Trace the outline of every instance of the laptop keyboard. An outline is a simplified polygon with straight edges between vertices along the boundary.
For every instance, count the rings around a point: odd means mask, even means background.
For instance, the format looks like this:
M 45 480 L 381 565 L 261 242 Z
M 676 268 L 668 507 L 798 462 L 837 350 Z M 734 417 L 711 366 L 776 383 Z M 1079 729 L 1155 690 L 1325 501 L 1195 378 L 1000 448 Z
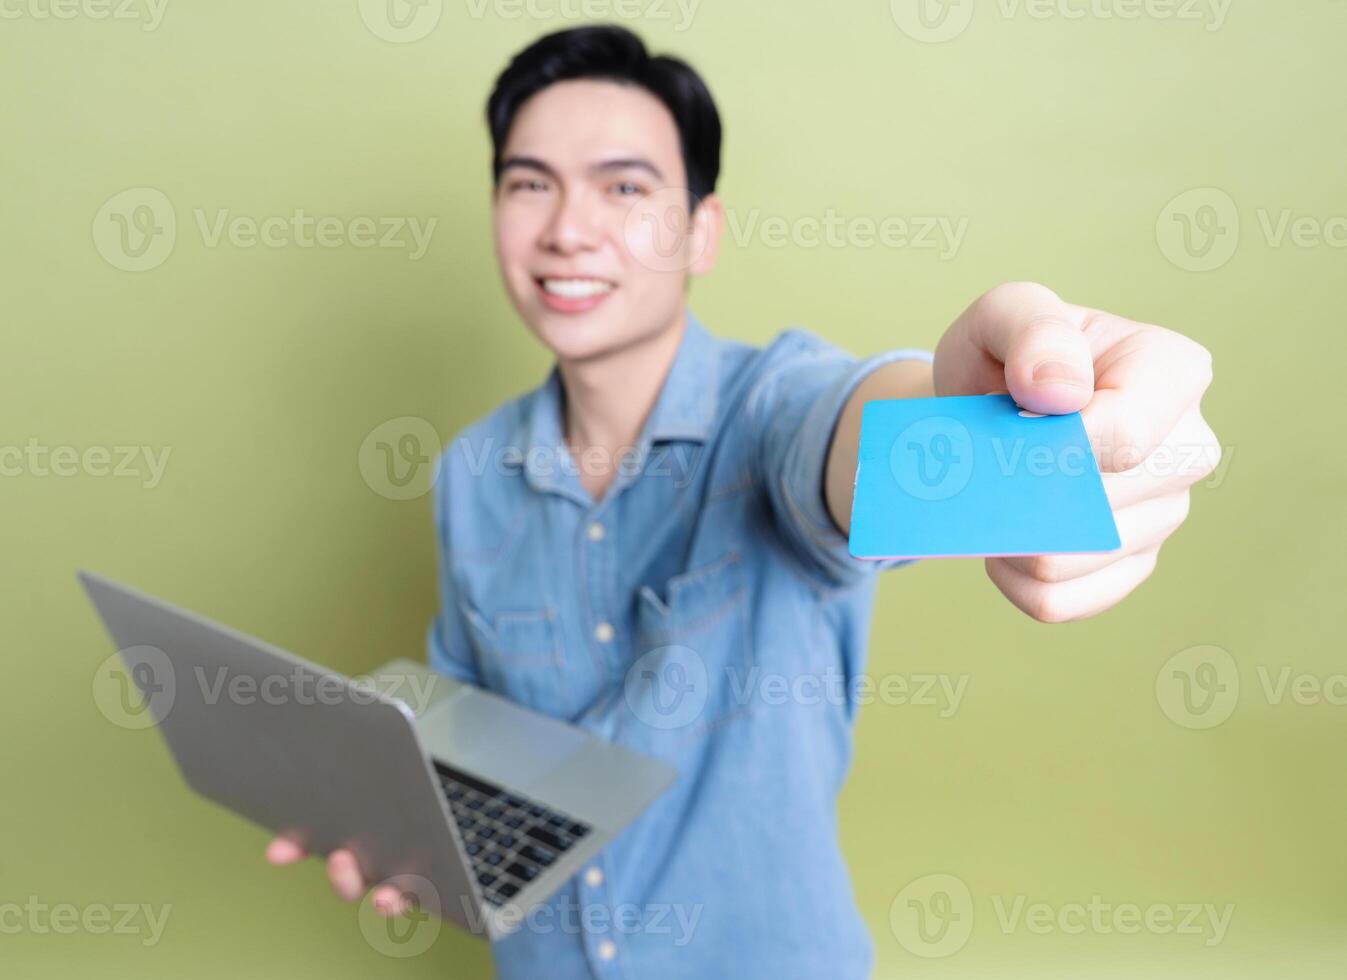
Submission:
M 503 905 L 550 866 L 568 849 L 590 832 L 591 827 L 527 798 L 508 792 L 477 777 L 435 761 L 435 766 L 485 900 L 492 905 Z

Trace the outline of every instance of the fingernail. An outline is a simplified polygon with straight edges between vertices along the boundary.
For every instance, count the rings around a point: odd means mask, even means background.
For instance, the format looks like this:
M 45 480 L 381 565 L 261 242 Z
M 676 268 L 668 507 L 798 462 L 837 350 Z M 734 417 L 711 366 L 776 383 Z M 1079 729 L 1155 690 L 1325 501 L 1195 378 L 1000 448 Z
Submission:
M 1078 369 L 1072 365 L 1061 361 L 1046 361 L 1037 365 L 1033 371 L 1032 380 L 1035 384 L 1054 384 L 1065 385 L 1083 388 L 1087 386 Z

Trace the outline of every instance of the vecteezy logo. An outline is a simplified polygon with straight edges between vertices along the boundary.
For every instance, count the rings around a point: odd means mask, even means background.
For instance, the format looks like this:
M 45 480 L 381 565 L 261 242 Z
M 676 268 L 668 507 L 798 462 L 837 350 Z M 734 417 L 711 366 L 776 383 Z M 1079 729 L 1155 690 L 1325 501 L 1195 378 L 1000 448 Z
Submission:
M 974 908 L 970 890 L 962 880 L 950 874 L 929 874 L 911 882 L 897 895 L 890 908 L 890 927 L 899 942 L 909 953 L 923 958 L 932 959 L 950 956 L 962 949 L 971 936 L 974 918 Z
M 437 26 L 442 16 L 444 0 L 359 0 L 359 10 L 366 27 L 378 38 L 395 43 L 410 43 L 427 37 Z
M 948 499 L 963 490 L 972 476 L 974 459 L 971 435 L 963 424 L 951 417 L 938 416 L 919 420 L 906 427 L 895 440 L 890 451 L 890 469 L 900 488 L 913 497 L 926 502 Z
M 901 30 L 911 38 L 924 43 L 941 43 L 952 39 L 963 33 L 972 21 L 974 0 L 890 0 L 891 15 Z
M 624 220 L 623 237 L 628 252 L 644 267 L 657 272 L 675 272 L 689 270 L 703 255 L 708 243 L 704 238 L 699 246 L 688 244 L 693 232 L 692 196 L 688 188 L 664 187 L 638 199 L 633 203 Z
M 424 495 L 433 484 L 439 465 L 440 440 L 436 429 L 424 418 L 405 416 L 386 421 L 370 432 L 363 441 L 358 454 L 358 464 L 365 482 L 377 493 L 389 499 L 400 500 L 412 499 Z
M 1237 665 L 1229 652 L 1215 645 L 1197 645 L 1178 652 L 1163 665 L 1156 677 L 1155 688 L 1157 701 L 1164 714 L 1179 726 L 1192 729 L 1209 729 L 1221 724 L 1231 716 L 1239 700 L 1240 680 Z
M 161 191 L 147 186 L 121 191 L 105 202 L 95 216 L 92 228 L 93 241 L 99 253 L 109 264 L 122 271 L 141 272 L 156 268 L 164 262 L 172 252 L 176 241 L 176 215 L 171 202 Z
M 668 730 L 686 727 L 696 721 L 702 714 L 709 694 L 709 676 L 704 662 L 697 652 L 685 646 L 671 645 L 652 649 L 637 659 L 627 672 L 624 685 L 624 695 L 629 709 L 642 722 L 655 729 Z
M 128 729 L 142 729 L 161 723 L 170 713 L 176 694 L 175 674 L 170 660 L 161 649 L 146 644 L 127 648 L 106 658 L 96 670 L 93 681 L 93 695 L 95 703 L 104 717 L 120 727 Z
M 439 892 L 430 881 L 421 876 L 401 875 L 389 882 L 400 894 L 403 911 L 397 916 L 386 916 L 374 906 L 373 899 L 376 889 L 369 890 L 360 904 L 357 917 L 361 931 L 369 945 L 384 955 L 395 958 L 405 958 L 418 955 L 429 949 L 438 936 L 441 926 L 441 908 Z
M 1190 272 L 1212 271 L 1225 265 L 1234 255 L 1239 243 L 1240 223 L 1238 209 L 1233 199 L 1221 189 L 1208 187 L 1189 190 L 1173 198 L 1161 212 L 1156 225 L 1156 240 L 1164 256 L 1177 267 Z

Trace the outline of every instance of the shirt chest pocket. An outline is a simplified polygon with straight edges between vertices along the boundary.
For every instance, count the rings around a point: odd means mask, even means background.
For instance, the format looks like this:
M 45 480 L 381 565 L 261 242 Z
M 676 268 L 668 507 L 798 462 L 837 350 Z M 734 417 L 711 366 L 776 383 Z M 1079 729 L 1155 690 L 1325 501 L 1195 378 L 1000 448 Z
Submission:
M 757 670 L 750 619 L 748 583 L 740 554 L 732 550 L 721 558 L 668 579 L 662 596 L 648 585 L 639 590 L 635 623 L 635 659 L 625 678 L 626 717 L 622 739 L 637 748 L 671 760 L 706 742 L 707 738 L 747 714 Z
M 479 675 L 487 688 L 534 709 L 558 717 L 568 716 L 574 709 L 572 694 L 573 684 L 568 684 L 566 657 L 557 612 L 550 607 L 541 609 L 507 609 L 488 615 L 461 599 L 460 605 L 471 634 Z

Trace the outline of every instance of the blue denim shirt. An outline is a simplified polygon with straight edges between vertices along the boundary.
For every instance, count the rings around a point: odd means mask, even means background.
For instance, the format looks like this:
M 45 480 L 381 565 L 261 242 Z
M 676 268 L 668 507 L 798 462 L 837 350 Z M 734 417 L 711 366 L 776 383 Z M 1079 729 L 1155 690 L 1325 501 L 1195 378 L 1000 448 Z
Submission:
M 784 330 L 764 349 L 714 336 L 689 311 L 680 347 L 635 447 L 598 504 L 585 489 L 562 439 L 563 386 L 555 366 L 543 384 L 466 428 L 444 450 L 434 488 L 441 607 L 427 634 L 432 668 L 489 689 L 666 762 L 680 774 L 671 788 L 514 934 L 493 944 L 494 967 L 501 978 L 847 978 L 867 976 L 873 955 L 838 844 L 834 804 L 848 766 L 856 701 L 852 680 L 862 673 L 876 570 L 907 562 L 855 560 L 827 513 L 822 487 L 830 436 L 846 399 L 863 376 L 884 362 L 932 356 L 920 350 L 894 350 L 861 361 L 803 330 Z

